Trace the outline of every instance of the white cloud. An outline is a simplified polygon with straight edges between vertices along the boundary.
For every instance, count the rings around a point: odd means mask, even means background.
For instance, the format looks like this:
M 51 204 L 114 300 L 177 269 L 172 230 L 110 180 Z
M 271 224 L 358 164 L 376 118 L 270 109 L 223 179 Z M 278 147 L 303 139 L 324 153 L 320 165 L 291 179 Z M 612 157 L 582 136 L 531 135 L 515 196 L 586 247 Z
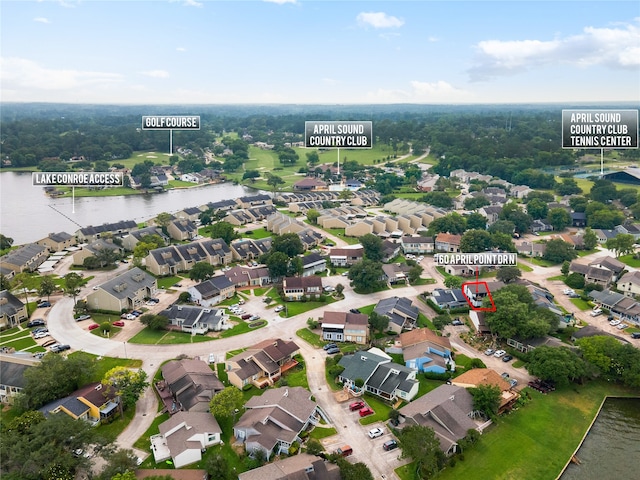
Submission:
M 203 5 L 203 3 L 195 1 L 196 0 L 184 0 L 183 6 L 196 7 L 202 7 Z
M 176 51 L 181 52 L 186 52 L 187 50 L 186 48 L 182 47 L 178 47 L 177 46 Z
M 275 3 L 280 5 L 289 3 L 292 4 L 297 4 L 297 0 L 263 0 L 264 2 L 271 3 Z
M 396 28 L 401 27 L 404 23 L 404 21 L 396 17 L 388 15 L 383 12 L 362 12 L 357 15 L 357 21 L 360 26 L 378 28 Z
M 580 67 L 600 65 L 612 68 L 637 68 L 640 64 L 640 30 L 637 24 L 629 23 L 606 28 L 585 27 L 581 34 L 548 40 L 511 40 L 507 41 L 489 40 L 479 42 L 476 46 L 478 54 L 477 62 L 469 71 L 472 80 L 485 80 L 495 76 L 515 74 L 533 68 L 554 65 L 570 65 Z
M 36 17 L 32 20 L 35 22 L 46 24 L 50 24 L 51 23 L 50 20 L 44 17 Z
M 432 42 L 432 43 L 440 41 L 441 40 L 437 37 L 433 36 L 429 36 L 427 40 L 429 41 L 427 42 Z
M 154 78 L 167 78 L 170 76 L 168 71 L 163 70 L 149 70 L 151 71 L 147 71 L 139 72 L 139 73 L 146 76 Z
M 103 72 L 84 71 L 65 69 L 51 69 L 41 66 L 30 60 L 12 57 L 2 57 L 0 61 L 0 78 L 4 88 L 20 93 L 34 90 L 47 91 L 56 91 L 69 90 L 117 83 L 123 81 L 123 76 L 119 74 Z
M 465 90 L 457 88 L 446 82 L 441 80 L 434 82 L 429 82 L 413 81 L 409 82 L 409 88 L 405 89 L 378 89 L 372 92 L 367 92 L 367 101 L 374 103 L 463 103 L 472 101 L 473 95 L 469 92 Z

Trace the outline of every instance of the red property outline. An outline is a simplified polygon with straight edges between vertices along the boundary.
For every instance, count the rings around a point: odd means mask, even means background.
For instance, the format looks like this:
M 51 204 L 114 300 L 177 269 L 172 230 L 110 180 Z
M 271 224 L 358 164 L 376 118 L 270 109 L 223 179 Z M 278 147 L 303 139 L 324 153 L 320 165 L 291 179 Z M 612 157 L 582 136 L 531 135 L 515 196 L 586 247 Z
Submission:
M 464 297 L 471 309 L 471 310 L 485 312 L 496 312 L 496 307 L 489 289 L 487 282 L 483 281 L 475 281 L 473 282 L 466 282 L 461 285 L 462 293 Z M 483 284 L 486 290 L 489 299 L 491 303 L 491 307 L 477 307 L 473 305 L 470 299 L 465 292 L 465 285 L 476 285 L 476 293 L 477 291 L 477 286 Z

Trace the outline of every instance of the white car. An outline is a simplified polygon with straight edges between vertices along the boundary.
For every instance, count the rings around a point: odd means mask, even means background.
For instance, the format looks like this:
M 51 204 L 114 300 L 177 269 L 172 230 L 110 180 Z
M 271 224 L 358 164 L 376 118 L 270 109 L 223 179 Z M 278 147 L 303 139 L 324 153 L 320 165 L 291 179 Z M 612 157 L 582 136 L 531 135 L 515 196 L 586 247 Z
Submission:
M 603 313 L 602 309 L 598 308 L 594 309 L 590 312 L 590 315 L 594 317 L 599 315 Z
M 573 289 L 564 289 L 563 292 L 565 295 L 569 295 L 573 293 L 575 293 Z
M 280 312 L 280 311 L 284 310 L 284 306 L 280 305 L 276 306 L 278 307 L 275 307 L 274 311 L 276 312 Z
M 628 325 L 624 323 L 619 323 L 621 324 L 617 325 L 617 329 L 622 330 L 628 328 Z
M 384 433 L 382 429 L 378 427 L 373 429 L 368 432 L 369 437 L 373 439 L 383 435 Z
M 617 326 L 621 324 L 621 321 L 619 320 L 612 320 L 609 322 L 611 326 Z
M 494 353 L 494 357 L 499 358 L 503 357 L 506 353 L 506 351 L 502 350 L 498 350 Z

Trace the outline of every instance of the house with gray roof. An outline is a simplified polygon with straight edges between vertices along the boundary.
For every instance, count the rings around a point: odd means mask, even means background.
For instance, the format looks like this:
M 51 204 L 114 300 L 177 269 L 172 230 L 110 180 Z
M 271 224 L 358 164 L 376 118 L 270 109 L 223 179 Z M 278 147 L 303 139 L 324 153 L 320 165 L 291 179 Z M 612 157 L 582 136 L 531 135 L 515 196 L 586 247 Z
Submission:
M 113 235 L 122 236 L 138 228 L 138 224 L 132 220 L 128 220 L 126 221 L 121 221 L 113 223 L 107 223 L 97 226 L 90 226 L 82 228 L 76 231 L 76 236 L 79 242 L 89 243 L 96 240 L 105 234 L 109 234 Z
M 251 347 L 226 361 L 226 369 L 230 383 L 240 389 L 250 384 L 260 388 L 271 385 L 281 377 L 282 373 L 296 366 L 298 363 L 293 357 L 300 352 L 296 342 L 279 339 L 267 339 Z
M 24 272 L 33 272 L 47 259 L 49 252 L 48 247 L 33 243 L 22 246 L 0 257 L 0 266 L 5 270 L 13 272 L 13 274 Z
M 337 464 L 328 461 L 320 457 L 304 453 L 300 453 L 262 466 L 239 474 L 237 480 L 270 480 L 274 479 L 311 480 L 341 480 L 340 470 Z
M 19 325 L 20 323 L 28 318 L 26 306 L 20 299 L 7 290 L 2 290 L 0 293 L 0 328 L 10 328 Z
M 201 360 L 193 359 L 183 359 L 181 360 L 172 360 L 162 365 L 161 370 L 163 380 L 155 384 L 156 389 L 164 403 L 166 411 L 171 415 L 181 411 L 187 411 L 208 412 L 211 399 L 225 387 L 207 363 Z
M 429 300 L 439 308 L 442 309 L 464 308 L 469 306 L 463 294 L 462 289 L 442 289 L 438 288 L 433 290 L 432 294 L 429 296 Z
M 302 259 L 303 270 L 302 275 L 303 277 L 313 275 L 326 271 L 326 258 L 317 253 L 311 253 L 311 254 L 303 256 Z
M 87 304 L 90 309 L 117 312 L 134 309 L 142 306 L 148 298 L 155 297 L 157 293 L 157 279 L 137 267 L 135 267 L 98 286 L 98 290 L 94 291 L 87 296 Z
M 220 331 L 230 328 L 228 321 L 228 316 L 225 309 L 218 309 L 195 306 L 183 305 L 177 305 L 175 304 L 159 314 L 169 318 L 169 325 L 177 327 L 182 331 L 193 334 L 205 334 L 210 331 Z
M 124 237 L 122 243 L 124 248 L 129 251 L 133 251 L 138 243 L 143 240 L 145 236 L 156 235 L 160 237 L 163 241 L 166 246 L 170 241 L 169 237 L 165 235 L 161 228 L 154 226 L 146 227 L 131 231 L 128 235 Z
M 262 395 L 252 397 L 245 405 L 245 412 L 234 426 L 234 435 L 239 442 L 244 442 L 247 453 L 262 450 L 268 460 L 274 454 L 288 453 L 289 449 L 294 442 L 301 441 L 300 434 L 310 426 L 319 423 L 319 417 L 317 403 L 311 400 L 311 392 L 301 387 L 283 387 L 265 390 Z
M 617 292 L 606 290 L 600 291 L 594 290 L 588 293 L 592 300 L 604 308 L 609 310 L 612 315 L 619 319 L 633 324 L 640 327 L 640 304 L 634 299 Z
M 423 255 L 429 253 L 433 253 L 435 246 L 434 240 L 432 237 L 416 236 L 404 236 L 400 238 L 400 242 L 402 249 L 405 254 L 412 254 Z
M 176 217 L 180 219 L 185 219 L 189 220 L 194 223 L 198 221 L 200 216 L 203 212 L 200 208 L 196 207 L 187 207 L 176 213 Z
M 193 412 L 183 411 L 175 414 L 168 420 L 159 425 L 159 434 L 150 437 L 155 463 L 171 460 L 175 468 L 180 468 L 201 461 L 203 452 L 209 447 L 221 443 L 221 435 L 222 431 L 214 416 L 208 412 Z
M 101 253 L 108 251 L 112 252 L 114 258 L 119 258 L 123 255 L 124 251 L 123 247 L 116 243 L 110 238 L 99 238 L 84 246 L 73 254 L 73 265 L 83 265 L 86 259 L 92 257 L 99 257 Z
M 352 393 L 358 396 L 365 391 L 389 400 L 400 398 L 408 402 L 418 393 L 418 382 L 416 378 L 417 369 L 407 367 L 391 362 L 391 357 L 379 349 L 375 347 L 366 351 L 343 356 L 338 363 L 346 369 L 338 376 L 338 380 L 343 383 Z M 358 378 L 365 382 L 362 390 L 355 385 Z
M 319 299 L 323 292 L 322 277 L 315 275 L 302 277 L 285 277 L 282 284 L 283 288 L 283 295 L 287 301 L 300 301 L 304 299 Z
M 428 393 L 401 408 L 399 411 L 406 421 L 399 426 L 401 427 L 413 425 L 419 425 L 432 428 L 443 452 L 448 455 L 458 452 L 458 441 L 467 435 L 468 430 L 473 429 L 481 431 L 478 425 L 473 420 L 476 415 L 473 406 L 473 398 L 466 388 L 458 386 L 445 384 L 440 386 Z
M 413 306 L 411 300 L 405 297 L 399 297 L 396 296 L 380 300 L 374 308 L 374 312 L 386 317 L 390 320 L 388 329 L 399 334 L 405 329 L 410 329 L 415 327 L 419 315 L 419 311 L 417 307 Z
M 15 396 L 22 392 L 25 385 L 24 373 L 27 370 L 40 363 L 30 355 L 26 358 L 22 358 L 18 355 L 0 354 L 0 402 L 5 405 L 13 403 Z
M 249 208 L 258 206 L 263 205 L 272 205 L 272 200 L 270 196 L 265 194 L 256 194 L 258 195 L 240 197 L 236 199 L 236 204 L 241 208 Z
M 72 235 L 66 232 L 60 232 L 56 233 L 51 233 L 46 237 L 35 243 L 42 246 L 47 247 L 50 252 L 58 252 L 64 250 L 69 247 L 74 246 L 77 242 L 75 236 Z
M 119 411 L 120 398 L 114 388 L 106 386 L 98 382 L 95 382 L 84 386 L 66 397 L 50 402 L 37 410 L 41 412 L 47 417 L 53 414 L 64 413 L 76 420 L 84 420 L 96 426 L 101 423 L 110 423 Z
M 182 219 L 178 218 L 171 221 L 167 227 L 167 231 L 170 237 L 178 241 L 193 240 L 198 234 L 197 227 L 194 222 L 188 219 Z
M 148 270 L 152 273 L 159 276 L 176 275 L 178 272 L 186 270 L 183 259 L 174 245 L 170 246 L 162 247 L 156 249 L 150 250 L 145 260 L 145 264 Z
M 191 297 L 191 300 L 200 306 L 209 307 L 219 304 L 223 300 L 233 297 L 235 293 L 235 286 L 225 275 L 211 277 L 211 278 L 189 288 L 188 291 Z

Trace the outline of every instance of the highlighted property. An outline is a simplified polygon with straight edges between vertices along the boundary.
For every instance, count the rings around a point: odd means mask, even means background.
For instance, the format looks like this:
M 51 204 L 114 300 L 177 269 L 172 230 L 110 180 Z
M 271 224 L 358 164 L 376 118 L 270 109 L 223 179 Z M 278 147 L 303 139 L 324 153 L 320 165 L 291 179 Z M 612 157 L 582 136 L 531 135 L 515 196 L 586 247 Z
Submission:
M 485 281 L 477 281 L 463 283 L 461 287 L 463 295 L 471 310 L 486 312 L 496 312 L 496 307 L 487 282 Z M 491 307 L 482 307 L 485 298 L 488 298 L 491 304 Z

